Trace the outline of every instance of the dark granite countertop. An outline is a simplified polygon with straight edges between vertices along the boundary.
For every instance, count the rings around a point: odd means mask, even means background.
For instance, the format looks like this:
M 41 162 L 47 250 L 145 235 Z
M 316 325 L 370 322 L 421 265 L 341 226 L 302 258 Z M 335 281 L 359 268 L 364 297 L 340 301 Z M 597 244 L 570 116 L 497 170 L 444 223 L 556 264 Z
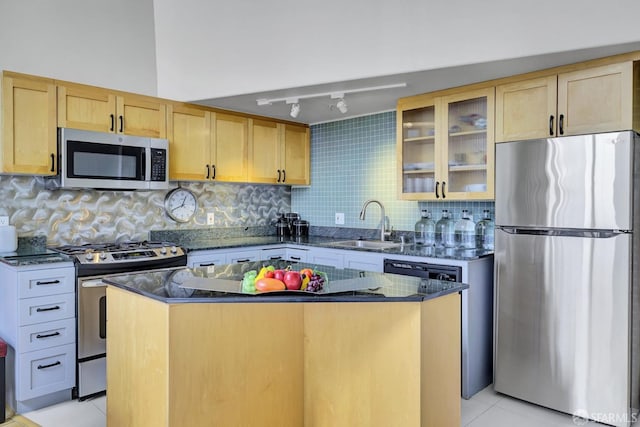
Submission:
M 67 262 L 74 262 L 71 258 L 62 254 L 51 250 L 46 247 L 46 236 L 37 236 L 35 237 L 19 237 L 17 250 L 14 252 L 0 252 L 0 262 L 7 264 L 13 267 L 30 266 L 45 264 Z
M 173 242 L 182 246 L 189 252 L 229 248 L 237 248 L 270 245 L 279 245 L 284 246 L 291 245 L 321 247 L 333 249 L 361 251 L 387 254 L 391 256 L 398 255 L 460 260 L 471 260 L 491 255 L 493 251 L 479 249 L 461 250 L 463 249 L 440 248 L 431 247 L 410 243 L 394 247 L 381 249 L 375 248 L 348 248 L 334 245 L 335 243 L 347 240 L 356 240 L 358 239 L 336 238 L 315 236 L 292 238 L 279 238 L 275 236 L 248 236 L 246 237 L 233 237 L 200 239 L 187 237 L 182 239 L 173 240 Z
M 338 269 L 328 266 L 321 266 L 285 261 L 269 262 L 277 268 L 285 268 L 290 265 L 298 271 L 306 267 L 313 268 L 326 273 L 328 281 L 323 292 L 317 293 L 301 291 L 283 291 L 249 294 L 241 293 L 241 281 L 245 272 L 252 270 L 258 271 L 266 262 L 262 261 L 192 269 L 188 268 L 136 273 L 108 277 L 103 280 L 117 287 L 166 303 L 242 303 L 265 302 L 420 302 L 467 289 L 469 285 L 453 282 L 347 269 Z

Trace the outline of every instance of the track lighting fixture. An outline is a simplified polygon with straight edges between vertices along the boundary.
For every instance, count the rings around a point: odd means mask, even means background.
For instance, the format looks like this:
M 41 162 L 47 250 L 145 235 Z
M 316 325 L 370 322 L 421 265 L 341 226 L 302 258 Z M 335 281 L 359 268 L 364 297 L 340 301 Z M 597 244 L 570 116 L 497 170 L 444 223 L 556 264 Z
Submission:
M 332 99 L 336 99 L 338 100 L 335 106 L 341 113 L 345 114 L 348 110 L 347 104 L 344 98 L 345 94 L 352 93 L 398 88 L 402 87 L 406 87 L 407 83 L 398 83 L 400 84 L 395 84 L 346 90 L 342 91 L 318 93 L 301 95 L 290 97 L 267 99 L 265 98 L 257 99 L 257 103 L 259 106 L 268 105 L 278 102 L 284 102 L 287 104 L 291 104 L 290 115 L 292 118 L 296 118 L 300 112 L 300 107 L 299 100 L 311 98 L 323 97 L 328 96 Z

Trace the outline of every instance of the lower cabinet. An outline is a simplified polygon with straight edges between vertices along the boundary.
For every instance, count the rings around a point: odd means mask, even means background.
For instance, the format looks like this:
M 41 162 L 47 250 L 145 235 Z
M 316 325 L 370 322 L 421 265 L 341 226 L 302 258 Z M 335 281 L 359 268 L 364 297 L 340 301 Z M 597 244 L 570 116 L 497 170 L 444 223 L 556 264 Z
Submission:
M 72 263 L 62 263 L 17 267 L 0 265 L 0 304 L 0 335 L 9 345 L 7 360 L 7 404 L 18 414 L 48 406 L 52 404 L 71 399 L 71 392 L 76 383 L 76 328 L 75 305 L 75 269 Z

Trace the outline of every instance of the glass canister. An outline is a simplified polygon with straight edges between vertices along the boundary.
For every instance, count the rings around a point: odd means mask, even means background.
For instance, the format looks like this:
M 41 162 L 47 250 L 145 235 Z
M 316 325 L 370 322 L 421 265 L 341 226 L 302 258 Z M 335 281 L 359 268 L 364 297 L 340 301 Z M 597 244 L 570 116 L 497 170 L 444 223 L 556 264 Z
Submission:
M 463 249 L 474 249 L 476 246 L 475 227 L 475 223 L 472 221 L 470 212 L 466 209 L 462 209 L 462 218 L 455 223 L 455 237 L 456 247 Z
M 434 246 L 435 242 L 435 222 L 431 218 L 431 212 L 425 209 L 422 209 L 421 214 L 421 218 L 415 225 L 415 229 L 414 240 L 416 244 L 421 245 Z
M 436 222 L 435 231 L 435 242 L 436 246 L 441 247 L 451 248 L 455 247 L 455 225 L 454 221 L 450 217 L 448 210 L 443 209 L 442 213 L 442 217 Z
M 476 244 L 477 248 L 489 250 L 494 250 L 494 238 L 495 224 L 491 217 L 489 210 L 483 210 L 483 219 L 477 223 L 476 228 Z

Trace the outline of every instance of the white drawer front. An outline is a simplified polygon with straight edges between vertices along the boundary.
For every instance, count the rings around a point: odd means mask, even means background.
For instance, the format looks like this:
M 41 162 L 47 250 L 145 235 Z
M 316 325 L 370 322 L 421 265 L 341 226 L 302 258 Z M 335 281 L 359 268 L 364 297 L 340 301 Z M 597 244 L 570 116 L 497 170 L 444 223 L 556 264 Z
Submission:
M 19 372 L 18 389 L 16 393 L 17 400 L 25 400 L 58 391 L 72 388 L 75 384 L 75 344 L 67 344 L 69 345 L 60 346 L 23 354 L 20 355 L 18 360 L 19 366 Z
M 75 269 L 71 267 L 59 268 L 20 272 L 18 275 L 19 291 L 18 298 L 27 298 L 66 293 L 75 292 Z
M 23 299 L 19 300 L 19 325 L 22 326 L 43 322 L 47 322 L 75 317 L 75 293 L 68 293 L 59 295 L 51 295 L 42 297 Z
M 69 318 L 67 319 L 24 326 L 19 328 L 19 352 L 23 353 L 66 344 L 71 344 L 75 343 L 75 339 L 76 323 L 75 318 Z

